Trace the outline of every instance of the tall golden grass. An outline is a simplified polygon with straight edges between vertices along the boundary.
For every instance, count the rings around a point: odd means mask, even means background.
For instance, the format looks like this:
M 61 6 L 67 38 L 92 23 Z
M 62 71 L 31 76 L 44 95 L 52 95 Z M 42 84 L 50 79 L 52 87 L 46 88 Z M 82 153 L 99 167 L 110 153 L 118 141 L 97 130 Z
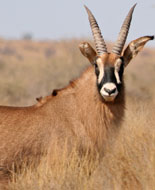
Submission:
M 155 121 L 153 117 L 153 114 L 155 110 L 148 102 L 141 105 L 141 101 L 127 99 L 127 108 L 125 120 L 117 136 L 110 140 L 105 152 L 105 155 L 100 161 L 98 156 L 92 158 L 88 153 L 84 157 L 79 157 L 78 153 L 73 149 L 72 153 L 68 156 L 66 149 L 64 144 L 64 151 L 61 156 L 55 151 L 49 163 L 46 156 L 41 159 L 41 162 L 37 168 L 34 168 L 32 164 L 28 168 L 23 166 L 19 173 L 14 173 L 12 182 L 8 185 L 10 190 L 27 190 L 25 189 L 34 190 L 50 190 L 54 189 L 59 190 L 72 190 L 76 189 L 95 190 L 114 190 L 112 189 L 121 190 L 139 190 L 144 189 L 153 190 L 155 186 Z
M 104 157 L 100 159 L 96 152 L 96 157 L 86 153 L 83 157 L 80 157 L 76 150 L 76 146 L 68 156 L 64 142 L 64 152 L 60 155 L 55 149 L 49 162 L 47 155 L 43 156 L 39 165 L 35 168 L 33 163 L 27 167 L 26 162 L 16 173 L 12 171 L 12 178 L 7 189 L 12 190 L 74 190 L 132 190 L 153 190 L 155 186 L 155 120 L 154 116 L 155 110 L 155 90 L 154 86 L 155 76 L 155 58 L 154 49 L 146 49 L 131 63 L 126 70 L 125 77 L 127 95 L 126 114 L 122 126 L 118 126 L 118 133 L 110 138 L 106 148 Z M 44 95 L 50 93 L 53 88 L 58 88 L 66 85 L 71 78 L 78 76 L 82 69 L 87 66 L 87 62 L 80 54 L 77 48 L 78 44 L 81 40 L 76 40 L 56 42 L 11 41 L 0 40 L 0 83 L 1 87 L 0 100 L 0 104 L 13 105 L 27 105 L 32 104 L 37 96 Z

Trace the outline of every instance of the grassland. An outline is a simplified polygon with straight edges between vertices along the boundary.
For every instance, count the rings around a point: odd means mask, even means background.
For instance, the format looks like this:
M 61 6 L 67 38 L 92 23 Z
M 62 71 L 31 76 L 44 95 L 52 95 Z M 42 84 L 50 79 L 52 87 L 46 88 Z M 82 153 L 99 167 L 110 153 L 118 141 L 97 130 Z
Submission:
M 64 154 L 60 157 L 57 152 L 53 153 L 53 157 L 49 164 L 45 155 L 41 160 L 40 165 L 34 169 L 32 165 L 28 168 L 23 166 L 22 170 L 18 174 L 14 173 L 13 178 L 9 185 L 10 190 L 71 190 L 131 190 L 153 190 L 155 186 L 155 119 L 154 115 L 155 111 L 155 49 L 146 48 L 133 60 L 125 71 L 126 93 L 127 98 L 126 111 L 126 115 L 118 135 L 111 139 L 105 152 L 105 156 L 99 161 L 98 156 L 94 161 L 87 155 L 80 159 L 75 151 L 68 157 L 64 148 Z M 79 76 L 83 69 L 89 65 L 79 52 L 78 45 L 82 40 L 58 41 L 39 42 L 29 41 L 8 41 L 1 39 L 0 44 L 0 105 L 7 105 L 21 106 L 34 104 L 36 97 L 42 96 L 50 94 L 53 89 L 62 87 L 68 84 L 68 81 Z M 111 49 L 111 44 L 108 45 Z

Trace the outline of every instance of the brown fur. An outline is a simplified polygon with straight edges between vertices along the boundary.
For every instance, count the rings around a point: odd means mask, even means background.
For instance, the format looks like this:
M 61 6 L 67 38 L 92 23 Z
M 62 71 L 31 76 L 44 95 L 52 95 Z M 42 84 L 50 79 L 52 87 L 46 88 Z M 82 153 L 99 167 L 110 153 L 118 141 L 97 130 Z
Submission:
M 115 122 L 118 127 L 124 114 L 124 96 L 120 95 L 114 104 L 109 105 L 104 103 L 98 92 L 96 85 L 96 78 L 94 74 L 94 68 L 92 66 L 84 72 L 82 76 L 66 88 L 62 90 L 60 90 L 56 96 L 47 96 L 47 97 L 38 99 L 39 102 L 35 105 L 30 107 L 16 108 L 18 107 L 8 107 L 0 106 L 0 166 L 5 170 L 12 165 L 13 162 L 19 161 L 26 157 L 33 159 L 38 156 L 44 151 L 52 152 L 52 146 L 56 141 L 59 142 L 60 147 L 62 147 L 66 138 L 73 142 L 76 139 L 80 144 L 78 145 L 84 149 L 88 148 L 99 150 L 102 152 L 107 135 L 107 130 L 110 129 L 110 125 Z
M 5 176 L 13 163 L 18 163 L 33 159 L 36 162 L 43 153 L 47 153 L 52 156 L 52 152 L 55 144 L 60 148 L 64 149 L 64 143 L 67 138 L 68 145 L 72 145 L 76 142 L 81 152 L 88 149 L 98 151 L 100 155 L 103 155 L 104 145 L 109 134 L 112 134 L 112 130 L 117 132 L 124 115 L 125 105 L 124 84 L 122 90 L 116 98 L 114 102 L 110 103 L 105 103 L 98 91 L 96 84 L 96 78 L 93 66 L 91 66 L 84 72 L 80 78 L 74 81 L 64 89 L 54 91 L 51 95 L 44 98 L 37 98 L 38 102 L 36 105 L 28 107 L 13 107 L 1 106 L 0 109 L 0 174 Z M 108 54 L 106 59 L 112 64 L 116 56 Z
M 50 96 L 36 98 L 36 100 L 39 102 L 34 106 L 39 107 L 43 105 L 47 102 L 48 102 L 48 99 L 49 101 L 52 97 L 53 93 L 55 94 L 57 92 L 53 91 L 52 95 L 48 95 Z

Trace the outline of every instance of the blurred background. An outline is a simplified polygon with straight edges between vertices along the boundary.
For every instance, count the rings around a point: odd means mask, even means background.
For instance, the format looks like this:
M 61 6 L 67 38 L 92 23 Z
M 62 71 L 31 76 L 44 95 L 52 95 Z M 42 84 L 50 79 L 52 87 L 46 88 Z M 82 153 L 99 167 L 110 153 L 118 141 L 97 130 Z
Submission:
M 58 1 L 44 0 L 14 0 L 12 1 L 6 0 L 1 2 L 0 11 L 0 22 L 1 26 L 0 33 L 0 104 L 7 105 L 30 105 L 35 103 L 35 97 L 43 96 L 50 94 L 53 89 L 62 87 L 68 84 L 69 80 L 73 79 L 80 75 L 83 69 L 89 65 L 87 61 L 80 53 L 78 49 L 78 44 L 85 39 L 93 45 L 91 32 L 86 12 L 83 5 L 87 5 L 96 17 L 101 29 L 105 40 L 110 49 L 117 37 L 122 23 L 130 8 L 137 3 L 128 37 L 127 43 L 135 39 L 144 35 L 155 35 L 155 26 L 153 22 L 155 18 L 155 4 L 154 0 L 144 1 L 146 0 L 132 0 L 128 1 L 120 0 L 115 1 L 111 0 L 106 1 L 100 0 L 95 1 L 89 0 L 74 1 L 70 0 L 66 1 L 56 0 Z M 127 90 L 133 95 L 138 97 L 150 99 L 153 95 L 154 88 L 152 86 L 155 79 L 155 40 L 148 43 L 140 55 L 128 66 L 126 73 Z
M 91 36 L 91 32 L 89 28 L 89 24 L 87 19 L 87 15 L 83 5 L 87 5 L 92 11 L 96 18 L 100 26 L 106 40 L 115 41 L 124 18 L 131 7 L 137 2 L 137 6 L 134 15 L 130 32 L 128 39 L 130 41 L 139 36 L 151 34 L 151 35 L 155 34 L 155 27 L 153 23 L 155 16 L 155 1 L 153 0 L 145 1 L 147 0 L 129 0 L 131 1 L 117 0 L 118 1 L 110 0 L 107 1 L 103 0 L 99 0 L 95 1 L 91 0 L 81 0 L 75 1 L 69 0 L 65 1 L 59 0 L 55 1 L 47 0 L 16 0 L 10 1 L 10 0 L 1 1 L 0 12 L 0 21 L 1 27 L 0 32 L 0 36 L 10 39 L 14 38 L 19 39 L 23 37 L 32 37 L 39 40 L 52 39 L 57 40 L 69 38 L 78 38 Z M 155 46 L 155 41 L 149 45 Z
M 126 45 L 131 41 L 144 35 L 155 35 L 155 0 L 106 0 L 68 0 L 64 1 L 60 0 L 1 0 L 0 3 L 0 99 L 0 105 L 21 106 L 28 106 L 36 103 L 36 97 L 49 95 L 53 90 L 66 86 L 70 81 L 80 76 L 84 69 L 90 65 L 86 59 L 82 56 L 78 48 L 79 43 L 85 40 L 94 45 L 92 36 L 86 12 L 83 5 L 87 5 L 95 16 L 99 24 L 108 47 L 109 51 L 116 39 L 123 21 L 129 10 L 136 3 L 138 3 L 134 12 L 131 26 Z M 148 189 L 153 190 L 155 186 L 155 182 L 154 178 L 155 174 L 155 121 L 154 117 L 155 111 L 155 40 L 147 43 L 145 47 L 139 54 L 128 66 L 125 71 L 126 97 L 126 112 L 119 135 L 111 138 L 112 144 L 108 149 L 99 167 L 96 161 L 92 164 L 91 159 L 87 157 L 80 163 L 76 157 L 68 158 L 68 154 L 64 154 L 58 160 L 55 153 L 53 159 L 55 162 L 48 167 L 43 157 L 43 164 L 33 171 L 30 166 L 30 172 L 27 172 L 27 167 L 19 172 L 21 175 L 14 174 L 13 185 L 11 189 L 15 190 L 27 189 L 32 190 L 36 189 L 36 185 L 39 184 L 38 189 L 51 190 L 51 187 L 58 189 L 86 189 L 102 189 L 135 190 Z M 93 172 L 91 176 L 87 167 L 97 168 L 97 171 Z M 56 179 L 59 183 L 55 186 Z M 65 161 L 60 159 L 66 159 L 66 163 Z

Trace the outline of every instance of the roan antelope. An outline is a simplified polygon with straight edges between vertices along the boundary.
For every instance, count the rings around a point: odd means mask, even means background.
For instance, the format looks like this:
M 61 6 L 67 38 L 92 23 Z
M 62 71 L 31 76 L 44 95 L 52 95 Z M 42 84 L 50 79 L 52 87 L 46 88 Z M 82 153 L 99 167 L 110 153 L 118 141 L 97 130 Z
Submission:
M 145 36 L 137 39 L 131 42 L 123 52 L 123 49 L 128 33 L 135 5 L 134 5 L 129 12 L 125 19 L 116 42 L 112 50 L 112 53 L 108 53 L 106 45 L 94 16 L 89 9 L 85 7 L 88 14 L 89 20 L 95 43 L 96 51 L 86 42 L 81 43 L 79 47 L 83 55 L 90 61 L 91 65 L 82 75 L 82 76 L 70 83 L 66 88 L 53 91 L 52 95 L 42 98 L 38 98 L 38 104 L 28 107 L 14 107 L 0 106 L 0 173 L 4 174 L 13 163 L 23 159 L 25 157 L 35 159 L 41 154 L 41 150 L 45 150 L 51 153 L 55 140 L 62 149 L 66 138 L 68 139 L 70 145 L 75 139 L 79 143 L 79 147 L 84 150 L 88 148 L 94 149 L 102 153 L 105 141 L 107 136 L 111 130 L 119 126 L 124 115 L 125 107 L 125 97 L 123 77 L 124 68 L 126 67 L 133 57 L 135 57 L 138 53 L 149 40 L 153 40 L 154 36 Z

